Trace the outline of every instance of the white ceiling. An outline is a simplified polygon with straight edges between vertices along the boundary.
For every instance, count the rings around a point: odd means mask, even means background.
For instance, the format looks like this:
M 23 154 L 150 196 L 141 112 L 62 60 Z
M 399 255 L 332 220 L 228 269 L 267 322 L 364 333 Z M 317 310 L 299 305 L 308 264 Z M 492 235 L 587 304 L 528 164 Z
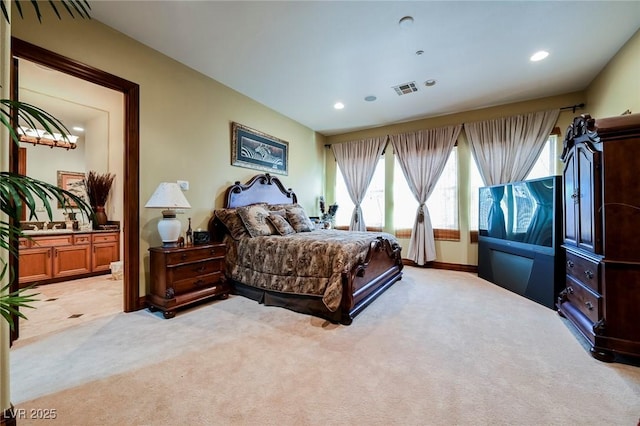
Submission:
M 91 1 L 92 17 L 320 133 L 328 135 L 444 114 L 583 90 L 640 26 L 640 2 L 590 1 L 466 1 L 278 1 Z M 391 86 L 415 81 L 419 91 L 399 97 Z M 539 49 L 550 51 L 550 57 L 534 64 L 528 58 Z M 414 17 L 413 25 L 407 29 L 397 23 L 406 15 Z M 342 111 L 333 110 L 336 101 L 346 104 Z M 424 87 L 426 79 L 436 79 L 436 86 Z M 364 96 L 377 96 L 376 102 L 364 102 Z

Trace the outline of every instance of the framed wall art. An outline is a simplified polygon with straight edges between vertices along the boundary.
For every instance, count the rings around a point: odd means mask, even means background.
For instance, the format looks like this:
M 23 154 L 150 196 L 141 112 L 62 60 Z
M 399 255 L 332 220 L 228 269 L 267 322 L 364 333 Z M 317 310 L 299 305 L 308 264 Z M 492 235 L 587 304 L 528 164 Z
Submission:
M 57 171 L 57 184 L 60 188 L 70 192 L 86 200 L 87 199 L 84 181 L 85 177 L 85 173 L 79 172 L 61 171 Z M 76 203 L 73 200 L 67 199 L 67 207 L 78 207 Z M 62 203 L 58 202 L 58 208 L 63 208 Z
M 288 173 L 288 165 L 289 143 L 264 133 L 247 127 L 238 123 L 232 122 L 232 145 L 231 150 L 232 154 L 231 165 L 260 170 L 273 173 L 287 175 Z

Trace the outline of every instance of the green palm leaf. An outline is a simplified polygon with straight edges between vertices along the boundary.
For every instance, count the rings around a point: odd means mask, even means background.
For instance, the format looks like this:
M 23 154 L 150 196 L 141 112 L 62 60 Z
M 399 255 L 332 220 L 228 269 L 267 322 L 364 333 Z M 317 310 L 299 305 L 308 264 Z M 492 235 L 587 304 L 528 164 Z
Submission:
M 91 19 L 89 12 L 91 8 L 87 0 L 57 0 L 62 4 L 69 15 L 73 18 L 75 18 L 73 11 L 74 10 L 80 18 Z M 0 0 L 0 8 L 7 23 L 11 23 L 8 14 L 8 9 L 11 2 L 7 2 L 6 0 Z M 42 15 L 40 9 L 40 2 L 36 0 L 30 0 L 29 4 L 31 5 L 39 21 L 42 22 Z M 12 2 L 16 5 L 16 9 L 21 18 L 24 18 L 23 10 L 21 1 L 15 0 Z M 58 18 L 59 19 L 63 19 L 62 18 L 56 6 L 56 2 L 49 0 L 48 3 L 51 7 Z
M 35 218 L 36 201 L 41 200 L 50 221 L 52 217 L 51 202 L 59 202 L 66 211 L 70 206 L 70 202 L 74 202 L 84 216 L 92 216 L 92 210 L 85 200 L 54 185 L 22 175 L 2 171 L 0 175 L 0 210 L 9 217 L 9 221 L 0 220 L 0 250 L 7 250 L 11 256 L 18 256 L 18 252 L 10 242 L 22 237 L 31 238 L 24 235 L 20 227 L 14 224 L 19 222 L 23 206 L 28 210 L 30 219 Z M 37 106 L 9 99 L 0 99 L 0 125 L 8 130 L 11 138 L 17 145 L 21 141 L 16 130 L 20 124 L 35 129 L 40 128 L 51 134 L 60 132 L 63 140 L 68 141 L 69 131 L 61 121 Z M 4 259 L 0 258 L 0 283 L 9 282 L 0 288 L 0 314 L 9 324 L 12 330 L 15 326 L 13 320 L 15 316 L 26 319 L 25 315 L 18 308 L 34 308 L 29 304 L 35 301 L 36 294 L 25 294 L 31 287 L 11 291 L 11 285 L 17 278 Z M 0 8 L 6 22 L 10 24 L 9 13 L 10 4 L 14 4 L 19 15 L 23 18 L 23 3 L 31 5 L 39 21 L 43 21 L 39 1 L 33 0 L 28 2 L 0 0 Z M 87 0 L 59 0 L 68 14 L 73 18 L 77 17 L 90 19 L 89 10 L 91 9 Z M 55 1 L 50 0 L 47 2 L 58 18 L 62 19 Z

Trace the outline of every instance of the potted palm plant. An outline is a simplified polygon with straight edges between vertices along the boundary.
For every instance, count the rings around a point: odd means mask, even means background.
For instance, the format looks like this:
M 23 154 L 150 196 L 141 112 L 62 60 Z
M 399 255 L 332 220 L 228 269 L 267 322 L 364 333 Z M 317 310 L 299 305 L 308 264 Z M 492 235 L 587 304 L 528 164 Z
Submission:
M 48 183 L 23 175 L 6 171 L 0 171 L 0 211 L 4 214 L 0 221 L 0 252 L 6 251 L 11 256 L 18 256 L 16 241 L 21 237 L 30 238 L 23 233 L 19 223 L 23 207 L 27 209 L 30 220 L 36 218 L 35 210 L 39 199 L 46 211 L 50 221 L 53 217 L 50 202 L 60 202 L 64 209 L 70 211 L 70 202 L 74 202 L 82 213 L 88 217 L 92 211 L 90 206 L 81 198 L 70 192 Z M 43 110 L 33 105 L 9 99 L 0 99 L 0 128 L 7 129 L 13 142 L 19 144 L 19 137 L 16 130 L 21 122 L 32 128 L 41 128 L 51 134 L 60 133 L 65 141 L 70 133 L 61 121 Z M 25 294 L 26 289 L 17 289 L 17 275 L 11 269 L 5 257 L 0 257 L 0 314 L 14 329 L 14 316 L 26 318 L 19 310 L 20 307 L 30 307 L 29 303 L 33 302 L 35 294 Z M 90 7 L 86 0 L 61 0 L 59 4 L 73 17 L 90 18 L 88 11 Z M 14 4 L 20 16 L 23 17 L 22 2 L 15 0 L 9 3 L 0 0 L 0 7 L 6 22 L 10 23 L 7 4 Z M 41 20 L 40 4 L 35 1 L 25 3 L 32 6 L 39 20 Z M 58 18 L 62 18 L 54 2 L 49 2 Z

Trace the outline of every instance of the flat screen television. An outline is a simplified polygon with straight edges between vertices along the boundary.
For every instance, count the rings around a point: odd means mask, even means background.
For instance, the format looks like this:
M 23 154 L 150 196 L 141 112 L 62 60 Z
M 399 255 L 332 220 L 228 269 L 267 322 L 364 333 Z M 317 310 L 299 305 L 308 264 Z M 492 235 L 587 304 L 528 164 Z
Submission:
M 561 191 L 560 193 L 561 176 L 553 176 L 544 178 L 483 187 L 479 191 L 479 237 L 501 240 L 523 248 L 533 248 L 552 253 L 558 243 L 562 225 L 560 215 Z

